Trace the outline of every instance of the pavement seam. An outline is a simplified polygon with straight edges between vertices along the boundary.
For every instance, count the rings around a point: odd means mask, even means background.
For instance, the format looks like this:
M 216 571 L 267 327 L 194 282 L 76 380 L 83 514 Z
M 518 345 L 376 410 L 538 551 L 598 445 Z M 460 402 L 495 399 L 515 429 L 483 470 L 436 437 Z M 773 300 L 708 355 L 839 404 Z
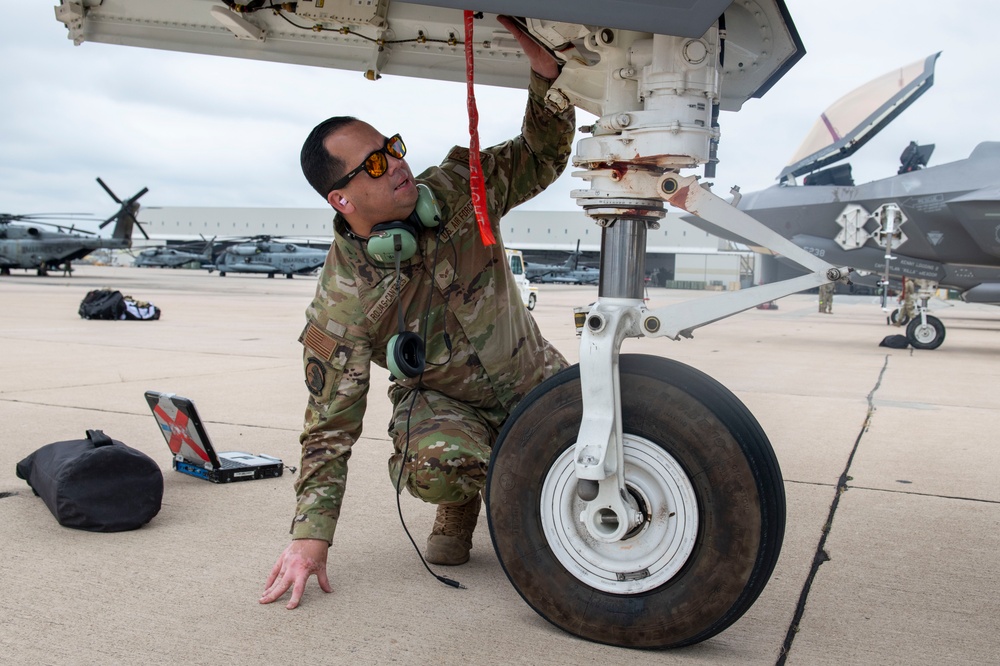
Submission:
M 881 488 L 866 486 L 859 486 L 855 485 L 850 488 L 854 490 L 864 490 L 874 492 L 900 494 L 912 496 L 937 498 L 940 499 L 945 499 L 992 504 L 1000 504 L 1000 500 L 960 496 L 945 495 L 936 493 L 927 493 L 912 491 L 900 490 L 896 490 L 888 488 Z
M 137 413 L 130 411 L 93 407 L 87 407 L 57 403 L 40 402 L 0 397 L 0 402 L 21 404 L 34 406 L 49 407 L 72 410 L 78 410 L 90 412 L 126 415 L 147 418 L 149 413 Z M 284 431 L 297 433 L 301 430 L 290 427 L 264 425 L 227 421 L 202 419 L 205 424 L 212 424 L 270 430 Z
M 852 479 L 849 475 L 850 469 L 863 437 L 870 427 L 872 417 L 875 410 L 874 397 L 880 386 L 888 366 L 890 356 L 886 355 L 875 385 L 866 397 L 868 405 L 864 421 L 837 484 L 834 497 L 815 552 L 809 573 L 801 591 L 795 611 L 779 653 L 775 666 L 784 666 L 799 628 L 799 624 L 804 614 L 806 604 L 814 580 L 822 563 L 831 560 L 825 549 L 826 540 L 829 535 L 841 496 L 848 489 L 847 484 Z

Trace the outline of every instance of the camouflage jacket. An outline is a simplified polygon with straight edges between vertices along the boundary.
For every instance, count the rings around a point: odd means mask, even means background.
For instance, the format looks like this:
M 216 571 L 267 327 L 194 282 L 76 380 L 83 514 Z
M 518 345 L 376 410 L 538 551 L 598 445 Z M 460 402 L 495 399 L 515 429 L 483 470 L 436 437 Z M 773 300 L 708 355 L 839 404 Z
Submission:
M 541 334 L 524 305 L 511 275 L 500 236 L 500 220 L 508 211 L 542 191 L 561 174 L 571 152 L 574 127 L 573 107 L 560 114 L 546 107 L 543 97 L 550 83 L 532 73 L 525 119 L 520 136 L 481 152 L 490 222 L 499 244 L 484 248 L 470 198 L 468 149 L 455 147 L 438 167 L 429 168 L 415 179 L 429 186 L 441 208 L 441 226 L 420 231 L 417 254 L 401 264 L 399 296 L 394 265 L 379 265 L 365 253 L 363 242 L 353 237 L 339 213 L 334 221 L 335 236 L 317 285 L 316 297 L 306 312 L 307 325 L 302 335 L 306 383 L 310 393 L 302 436 L 301 472 L 296 484 L 297 508 L 291 531 L 293 538 L 332 539 L 342 503 L 351 448 L 361 434 L 369 386 L 370 362 L 385 368 L 387 343 L 398 332 L 397 307 L 403 305 L 405 328 L 425 338 L 427 369 L 419 380 L 421 385 L 476 407 L 498 428 L 523 396 L 544 379 L 566 365 L 565 359 Z M 417 379 L 395 378 L 391 396 L 401 387 L 417 386 Z

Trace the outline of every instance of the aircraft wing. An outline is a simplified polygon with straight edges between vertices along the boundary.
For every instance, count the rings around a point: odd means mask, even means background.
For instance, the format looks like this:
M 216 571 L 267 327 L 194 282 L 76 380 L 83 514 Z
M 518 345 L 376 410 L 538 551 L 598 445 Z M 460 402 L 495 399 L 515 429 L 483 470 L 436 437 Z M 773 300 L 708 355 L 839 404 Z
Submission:
M 77 0 L 61 0 L 55 11 L 57 20 L 66 25 L 69 37 L 78 45 L 88 41 L 281 62 L 359 71 L 373 81 L 386 74 L 460 82 L 466 81 L 463 10 L 469 3 L 460 0 L 300 0 L 292 4 L 265 0 Z M 655 0 L 479 0 L 473 9 L 487 13 L 475 24 L 475 82 L 514 88 L 525 88 L 527 61 L 515 39 L 495 20 L 497 14 L 524 17 L 530 34 L 569 64 L 592 64 L 595 56 L 583 42 L 600 27 L 685 37 L 700 37 L 725 14 L 727 50 L 735 55 L 726 59 L 721 109 L 738 110 L 745 99 L 759 97 L 805 53 L 783 0 Z
M 789 163 L 778 176 L 780 180 L 809 173 L 850 156 L 907 108 L 933 84 L 934 67 L 940 51 L 924 59 L 889 72 L 852 91 L 835 102 L 822 113 Z

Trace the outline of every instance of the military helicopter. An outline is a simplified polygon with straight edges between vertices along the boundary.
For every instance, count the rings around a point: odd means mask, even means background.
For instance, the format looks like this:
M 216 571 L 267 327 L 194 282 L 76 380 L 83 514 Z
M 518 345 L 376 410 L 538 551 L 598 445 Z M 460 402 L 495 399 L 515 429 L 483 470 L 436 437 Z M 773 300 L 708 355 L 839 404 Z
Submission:
M 880 288 L 890 322 L 896 317 L 885 296 L 905 278 L 922 284 L 918 314 L 907 325 L 906 334 L 910 345 L 919 349 L 935 349 L 945 338 L 945 325 L 926 310 L 929 297 L 938 286 L 960 291 L 962 301 L 1000 305 L 1000 142 L 981 142 L 966 159 L 927 168 L 934 146 L 911 143 L 902 150 L 899 169 L 894 176 L 855 186 L 849 163 L 835 164 L 860 148 L 931 86 L 937 53 L 871 81 L 841 98 L 823 113 L 791 161 L 779 174 L 779 184 L 758 192 L 734 197 L 733 204 L 793 243 L 832 264 L 852 266 L 857 272 L 854 282 Z M 761 253 L 761 278 L 766 284 L 802 273 L 779 255 Z M 714 235 L 741 242 L 746 241 L 694 216 L 684 219 Z M 793 179 L 804 175 L 802 186 Z
M 214 268 L 213 258 L 214 236 L 211 240 L 207 240 L 203 251 L 199 253 L 185 251 L 177 248 L 164 246 L 149 248 L 141 251 L 135 258 L 135 266 L 142 267 L 178 268 L 189 264 L 198 263 L 200 268 Z
M 138 227 L 144 237 L 149 238 L 135 217 L 139 209 L 138 199 L 149 190 L 145 187 L 130 198 L 124 201 L 118 198 L 98 176 L 97 181 L 120 207 L 118 211 L 100 224 L 100 229 L 115 221 L 115 227 L 111 238 L 102 238 L 90 232 L 40 221 L 58 216 L 0 214 L 0 275 L 10 275 L 11 269 L 35 270 L 39 276 L 46 276 L 50 269 L 59 269 L 71 274 L 71 261 L 80 259 L 99 248 L 117 249 L 130 247 L 133 227 Z M 42 226 L 54 227 L 54 231 L 45 230 Z M 17 224 L 20 220 L 27 224 Z
M 280 272 L 290 279 L 296 274 L 303 275 L 311 273 L 324 264 L 327 253 L 326 249 L 298 245 L 274 239 L 270 236 L 262 235 L 229 246 L 223 250 L 217 258 L 215 264 L 207 267 L 209 272 L 218 269 L 220 277 L 225 277 L 228 272 L 266 274 L 270 279 Z
M 577 270 L 579 259 L 582 253 L 580 251 L 580 242 L 578 239 L 575 251 L 571 252 L 562 264 L 543 264 L 534 262 L 530 262 L 526 267 L 526 273 L 527 277 L 530 282 L 537 282 L 550 281 L 545 279 L 551 277 L 563 275 Z

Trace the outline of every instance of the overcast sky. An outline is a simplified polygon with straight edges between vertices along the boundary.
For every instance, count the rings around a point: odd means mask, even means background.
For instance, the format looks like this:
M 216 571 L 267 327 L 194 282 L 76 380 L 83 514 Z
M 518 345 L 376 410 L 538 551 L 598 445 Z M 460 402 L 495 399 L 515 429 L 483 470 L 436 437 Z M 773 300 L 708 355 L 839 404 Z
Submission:
M 56 2 L 0 0 L 0 213 L 85 212 L 106 218 L 117 208 L 94 180 L 98 175 L 123 199 L 148 186 L 141 203 L 147 206 L 217 206 L 322 207 L 325 202 L 305 183 L 298 166 L 298 148 L 311 127 L 328 115 L 360 115 L 386 134 L 400 132 L 407 141 L 409 162 L 415 173 L 440 160 L 451 145 L 468 143 L 464 85 L 387 76 L 373 84 L 354 72 L 88 43 L 75 47 L 53 15 Z M 736 184 L 746 193 L 772 185 L 822 110 L 848 91 L 890 70 L 941 51 L 933 87 L 851 160 L 856 183 L 894 175 L 901 151 L 911 141 L 937 144 L 931 165 L 963 159 L 981 141 L 1000 140 L 997 124 L 998 60 L 1000 49 L 995 0 L 958 0 L 946 5 L 928 0 L 787 0 L 787 5 L 807 53 L 763 98 L 748 101 L 739 113 L 722 113 L 721 161 L 714 182 L 720 195 Z M 525 91 L 477 86 L 482 146 L 505 140 L 519 131 Z M 569 191 L 586 185 L 567 173 L 547 192 L 524 206 L 539 210 L 574 210 Z

